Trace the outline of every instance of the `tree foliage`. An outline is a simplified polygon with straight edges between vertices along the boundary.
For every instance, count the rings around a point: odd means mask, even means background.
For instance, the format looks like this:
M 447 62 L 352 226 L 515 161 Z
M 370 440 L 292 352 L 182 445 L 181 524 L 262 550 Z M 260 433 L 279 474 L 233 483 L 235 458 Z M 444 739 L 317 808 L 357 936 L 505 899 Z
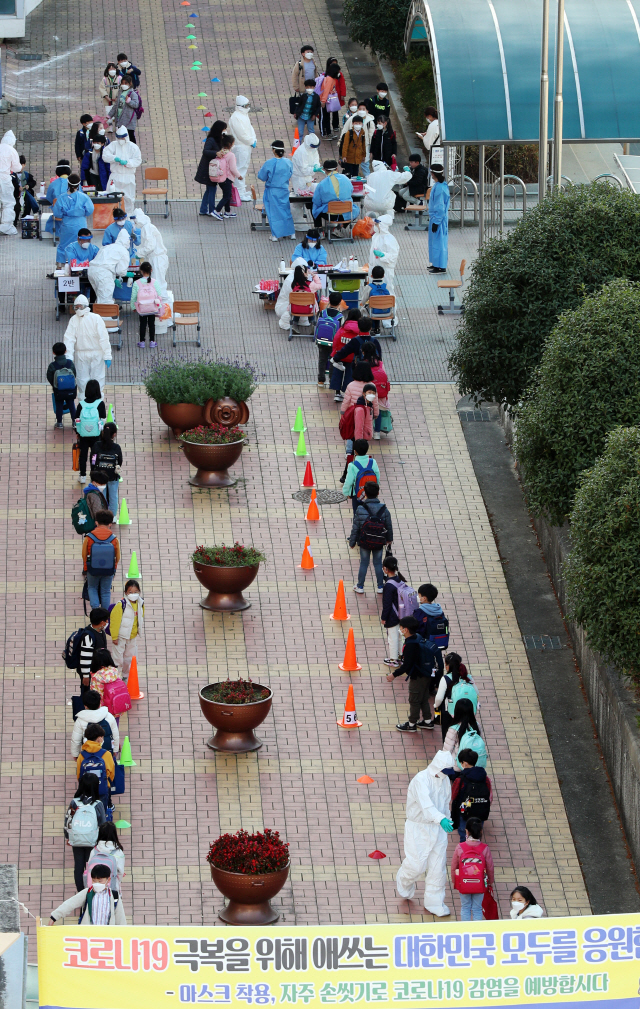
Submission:
M 529 503 L 534 512 L 546 514 L 555 524 L 562 524 L 571 509 L 580 473 L 591 467 L 604 448 L 606 436 L 614 427 L 636 424 L 640 419 L 640 285 L 618 279 L 585 299 L 578 308 L 561 316 L 548 340 L 531 389 L 518 415 L 516 453 L 527 487 Z
M 609 432 L 603 454 L 582 478 L 571 514 L 572 551 L 564 567 L 569 597 L 569 616 L 584 627 L 590 645 L 624 672 L 640 681 L 640 583 L 637 576 L 640 566 L 640 430 L 636 427 L 621 428 Z
M 389 0 L 388 4 L 371 3 L 371 0 L 345 0 L 343 9 L 345 22 L 351 39 L 363 46 L 369 48 L 378 55 L 388 59 L 400 59 L 404 57 L 404 35 L 406 20 L 410 4 L 409 0 Z
M 424 132 L 426 125 L 424 111 L 427 106 L 436 106 L 436 98 L 433 71 L 431 60 L 427 50 L 422 46 L 419 51 L 410 53 L 405 61 L 394 64 L 394 68 L 404 108 L 411 123 L 417 132 Z M 422 145 L 417 140 L 416 147 L 421 149 Z
M 619 276 L 640 281 L 640 199 L 629 191 L 619 191 L 601 182 L 583 186 L 576 186 L 548 198 L 531 210 L 506 238 L 490 241 L 475 261 L 464 301 L 465 313 L 449 363 L 450 371 L 457 377 L 461 393 L 505 404 L 516 410 L 541 359 L 546 341 L 561 312 L 575 308 L 583 298 Z

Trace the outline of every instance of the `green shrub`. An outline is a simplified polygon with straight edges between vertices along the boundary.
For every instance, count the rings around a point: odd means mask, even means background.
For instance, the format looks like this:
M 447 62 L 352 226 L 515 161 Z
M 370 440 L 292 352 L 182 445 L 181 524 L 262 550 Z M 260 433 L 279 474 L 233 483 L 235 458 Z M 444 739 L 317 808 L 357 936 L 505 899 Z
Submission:
M 618 279 L 585 299 L 578 308 L 561 316 L 548 340 L 530 392 L 518 414 L 516 454 L 522 469 L 531 508 L 535 513 L 545 513 L 555 524 L 562 524 L 571 509 L 580 473 L 592 466 L 603 450 L 607 433 L 617 426 L 634 424 L 640 420 L 640 285 Z
M 592 469 L 583 475 L 571 515 L 572 551 L 564 567 L 569 599 L 569 616 L 584 628 L 590 645 L 622 671 L 640 681 L 640 608 L 638 572 L 640 568 L 640 430 L 636 427 L 616 429 L 608 434 L 604 452 Z
M 203 406 L 210 399 L 230 398 L 240 402 L 248 400 L 257 387 L 257 374 L 251 364 L 245 362 L 203 358 L 193 361 L 174 357 L 158 358 L 154 364 L 143 373 L 143 383 L 149 397 L 161 404 L 191 403 Z
M 390 0 L 387 4 L 373 3 L 369 0 L 344 0 L 343 15 L 351 39 L 386 59 L 402 59 L 404 55 L 404 35 L 406 20 L 411 0 Z
M 396 78 L 401 95 L 403 105 L 410 121 L 415 130 L 422 133 L 427 127 L 424 114 L 425 106 L 436 106 L 436 99 L 432 63 L 427 51 L 422 49 L 417 53 L 411 53 L 405 61 L 394 61 L 394 67 Z M 416 143 L 414 148 L 424 153 L 423 146 L 419 138 L 415 138 Z
M 640 280 L 640 201 L 636 195 L 601 183 L 574 187 L 549 197 L 528 213 L 506 238 L 490 241 L 475 261 L 464 301 L 465 312 L 457 338 L 457 347 L 449 357 L 450 371 L 457 377 L 461 393 L 517 407 L 539 363 L 546 340 L 561 312 L 575 308 L 585 296 L 617 277 Z

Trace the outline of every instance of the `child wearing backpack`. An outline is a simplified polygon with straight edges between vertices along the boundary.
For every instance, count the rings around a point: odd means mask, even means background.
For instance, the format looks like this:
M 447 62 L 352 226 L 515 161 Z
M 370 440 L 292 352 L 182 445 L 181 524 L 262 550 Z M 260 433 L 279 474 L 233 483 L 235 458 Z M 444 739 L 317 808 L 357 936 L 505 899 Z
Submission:
M 355 439 L 353 445 L 353 459 L 347 462 L 343 485 L 343 496 L 351 498 L 354 515 L 359 503 L 363 503 L 365 496 L 364 488 L 368 482 L 380 484 L 380 475 L 378 466 L 373 457 L 369 456 L 369 442 L 364 439 Z
M 101 702 L 101 697 L 98 691 L 88 690 L 83 694 L 84 709 L 79 711 L 74 722 L 71 739 L 71 756 L 77 759 L 84 741 L 85 731 L 89 724 L 96 723 L 100 724 L 105 734 L 104 739 L 104 747 L 114 754 L 120 750 L 119 728 L 115 718 Z
M 493 888 L 494 882 L 494 865 L 490 849 L 481 839 L 483 822 L 476 818 L 470 818 L 466 823 L 465 837 L 455 849 L 451 865 L 452 886 L 460 892 L 462 921 L 483 921 L 482 904 L 486 888 L 485 877 L 489 886 Z
M 418 597 L 419 605 L 412 615 L 418 620 L 419 626 L 418 633 L 438 645 L 438 647 L 444 650 L 449 646 L 449 623 L 439 603 L 434 602 L 438 595 L 438 589 L 431 584 L 426 583 L 418 587 Z
M 104 748 L 104 730 L 99 723 L 93 723 L 87 726 L 85 733 L 85 739 L 77 759 L 77 773 L 78 781 L 84 774 L 94 774 L 98 780 L 98 795 L 106 811 L 111 805 L 109 788 L 115 777 L 115 766 L 113 756 L 109 751 Z M 97 837 L 91 846 L 96 843 Z
M 314 334 L 315 342 L 318 349 L 318 386 L 325 389 L 326 373 L 334 339 L 342 324 L 343 316 L 339 309 L 342 298 L 341 292 L 330 292 L 329 297 L 329 306 L 319 313 Z M 342 382 L 343 376 L 341 372 L 340 378 Z
M 411 616 L 399 619 L 400 633 L 404 639 L 401 663 L 387 673 L 387 681 L 392 682 L 401 675 L 406 674 L 409 684 L 409 716 L 407 721 L 396 725 L 397 731 L 413 733 L 421 729 L 432 730 L 435 724 L 429 706 L 430 677 L 429 672 L 425 667 L 420 644 L 417 634 L 417 621 Z
M 393 540 L 393 532 L 391 516 L 387 507 L 378 500 L 379 486 L 369 481 L 365 486 L 365 500 L 359 504 L 354 515 L 352 527 L 348 542 L 351 549 L 358 544 L 360 551 L 360 562 L 357 580 L 354 591 L 359 594 L 364 594 L 364 583 L 371 559 L 373 563 L 376 578 L 378 595 L 383 593 L 382 555 L 385 546 L 390 547 Z
M 93 468 L 109 476 L 106 485 L 108 509 L 116 516 L 118 512 L 119 469 L 122 465 L 123 459 L 121 447 L 114 440 L 118 430 L 116 423 L 110 422 L 105 424 L 99 437 L 94 443 L 91 449 L 91 464 Z
M 459 750 L 466 749 L 474 750 L 478 754 L 477 765 L 485 769 L 487 761 L 487 752 L 486 745 L 480 733 L 474 712 L 473 703 L 469 698 L 462 698 L 456 702 L 451 724 L 447 732 L 443 745 L 444 750 L 453 754 L 455 764 Z
M 112 534 L 113 513 L 107 510 L 100 510 L 95 514 L 96 526 L 83 540 L 82 549 L 83 571 L 87 576 L 89 597 L 92 608 L 99 607 L 109 610 L 111 602 L 111 587 L 120 557 L 120 548 L 118 539 Z
M 84 888 L 83 875 L 86 864 L 93 847 L 98 839 L 100 826 L 107 822 L 105 808 L 99 796 L 99 779 L 94 773 L 86 773 L 80 776 L 76 793 L 70 803 L 65 816 L 64 835 L 68 844 L 72 846 L 74 859 L 74 879 L 78 892 Z
M 68 408 L 72 424 L 74 424 L 76 418 L 75 399 L 77 394 L 76 371 L 73 361 L 66 357 L 66 345 L 60 341 L 53 345 L 52 351 L 55 359 L 49 364 L 47 371 L 47 380 L 52 387 L 54 399 L 56 419 L 56 428 L 63 429 L 63 408 Z
M 111 655 L 122 672 L 122 679 L 126 682 L 133 657 L 137 655 L 137 649 L 139 634 L 143 627 L 144 621 L 144 605 L 139 582 L 134 579 L 130 579 L 125 583 L 124 596 L 113 607 L 110 614 L 109 632 L 112 639 Z
M 363 313 L 358 309 L 349 309 L 347 313 L 347 319 L 335 335 L 331 352 L 330 359 L 333 366 L 330 379 L 330 388 L 335 391 L 334 402 L 342 403 L 344 397 L 343 392 L 351 381 L 352 377 L 352 365 L 355 355 L 351 352 L 343 361 L 334 363 L 334 356 L 348 344 L 352 339 L 358 335 L 358 321 Z
M 118 891 L 111 889 L 111 868 L 107 865 L 98 863 L 92 866 L 90 884 L 73 897 L 64 902 L 51 912 L 50 919 L 44 925 L 54 925 L 60 920 L 80 912 L 78 924 L 91 926 L 95 925 L 126 926 L 127 921 L 121 897 Z
M 350 404 L 341 415 L 339 425 L 340 436 L 345 440 L 345 451 L 347 456 L 351 455 L 355 440 L 365 440 L 370 441 L 373 435 L 373 425 L 375 413 L 377 406 L 377 395 L 375 385 L 366 381 L 363 385 L 362 394 L 358 396 L 354 403 Z M 358 367 L 369 367 L 360 364 Z
M 465 697 L 472 699 L 474 714 L 477 710 L 478 704 L 478 695 L 471 675 L 457 653 L 451 652 L 446 655 L 445 660 L 446 673 L 440 680 L 434 702 L 434 709 L 440 712 L 440 718 L 443 742 L 452 721 L 452 717 L 457 701 Z
M 385 272 L 383 267 L 379 266 L 374 266 L 371 271 L 371 278 L 370 283 L 363 288 L 361 303 L 363 307 L 368 305 L 370 296 L 388 296 L 391 294 L 385 282 Z M 374 324 L 372 332 L 379 332 L 379 320 L 376 322 L 376 316 L 387 315 L 387 309 L 381 309 L 371 308 L 371 314 Z
M 458 771 L 451 767 L 444 771 L 452 781 L 452 793 L 451 816 L 454 827 L 458 828 L 461 842 L 465 841 L 465 825 L 470 818 L 477 818 L 484 822 L 489 818 L 492 796 L 492 788 L 491 781 L 484 768 L 477 765 L 478 755 L 474 750 L 466 748 L 459 751 L 458 760 L 462 769 Z
M 76 407 L 76 432 L 80 445 L 79 472 L 79 483 L 86 484 L 86 469 L 89 450 L 100 434 L 103 423 L 106 419 L 106 406 L 102 400 L 100 386 L 97 380 L 92 379 L 86 383 L 84 399 Z
M 381 622 L 388 632 L 389 658 L 384 660 L 384 664 L 396 668 L 399 664 L 401 637 L 399 622 L 402 617 L 411 615 L 417 598 L 415 591 L 408 585 L 403 575 L 399 572 L 397 559 L 388 553 L 383 562 L 383 571 L 385 579 L 382 604 Z
M 120 892 L 123 877 L 125 873 L 125 856 L 123 848 L 119 840 L 116 825 L 111 822 L 106 822 L 99 827 L 97 843 L 89 855 L 85 872 L 85 886 L 88 885 L 88 878 L 93 863 L 103 863 L 109 865 L 112 870 L 111 879 L 113 888 Z
M 152 265 L 148 262 L 142 262 L 140 268 L 141 278 L 133 283 L 131 294 L 131 302 L 139 316 L 139 337 L 138 348 L 146 350 L 146 332 L 149 331 L 149 345 L 152 350 L 158 346 L 155 337 L 155 320 L 161 310 L 163 290 L 160 282 L 152 278 Z
M 91 688 L 100 695 L 101 702 L 116 719 L 132 707 L 131 697 L 124 682 L 120 676 L 115 663 L 109 651 L 102 650 L 95 653 L 91 665 Z

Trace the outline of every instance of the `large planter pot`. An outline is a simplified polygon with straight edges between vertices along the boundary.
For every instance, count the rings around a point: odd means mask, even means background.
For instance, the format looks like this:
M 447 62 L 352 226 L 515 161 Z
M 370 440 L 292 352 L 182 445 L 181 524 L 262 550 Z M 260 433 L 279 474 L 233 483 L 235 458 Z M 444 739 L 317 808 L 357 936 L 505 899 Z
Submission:
M 243 402 L 239 403 L 229 398 L 223 398 L 218 400 L 210 399 L 202 406 L 190 403 L 168 404 L 157 404 L 157 409 L 161 418 L 173 431 L 177 438 L 182 432 L 201 425 L 211 426 L 217 423 L 228 427 L 247 424 L 250 415 L 248 405 Z
M 256 579 L 260 564 L 237 567 L 207 565 L 194 561 L 193 564 L 196 577 L 208 592 L 207 597 L 199 603 L 202 608 L 218 612 L 235 612 L 249 608 L 252 604 L 243 598 L 242 592 Z
M 226 871 L 210 865 L 212 881 L 221 892 L 229 900 L 229 904 L 218 912 L 219 918 L 230 924 L 243 926 L 272 924 L 278 920 L 281 915 L 270 906 L 269 901 L 283 888 L 288 876 L 290 865 L 272 873 L 257 875 L 250 875 Z
M 273 695 L 270 690 L 268 698 L 247 704 L 233 704 L 207 699 L 202 692 L 206 687 L 199 691 L 200 706 L 205 718 L 217 731 L 207 742 L 208 747 L 215 750 L 234 753 L 248 752 L 259 749 L 264 744 L 253 732 L 266 718 L 271 708 Z
M 227 397 L 216 400 L 210 399 L 203 408 L 204 412 L 205 422 L 210 426 L 216 424 L 220 424 L 224 426 L 231 427 L 238 425 L 245 425 L 249 419 L 249 408 L 245 402 L 237 402 L 230 398 Z
M 189 479 L 189 483 L 194 486 L 204 488 L 220 488 L 234 486 L 237 482 L 228 472 L 228 468 L 238 461 L 245 443 L 244 437 L 234 442 L 216 445 L 193 443 L 188 442 L 181 438 L 180 440 L 182 449 L 189 462 L 197 468 L 197 473 Z

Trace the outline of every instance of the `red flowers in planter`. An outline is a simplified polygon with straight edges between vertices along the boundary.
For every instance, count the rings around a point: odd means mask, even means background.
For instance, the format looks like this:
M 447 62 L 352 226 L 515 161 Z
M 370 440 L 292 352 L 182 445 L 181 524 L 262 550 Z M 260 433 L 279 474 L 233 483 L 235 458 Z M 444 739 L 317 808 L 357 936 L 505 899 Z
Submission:
M 254 684 L 250 679 L 246 680 L 240 679 L 222 681 L 203 688 L 202 695 L 208 700 L 230 704 L 246 704 L 264 700 L 269 697 L 269 689 Z
M 214 867 L 231 872 L 253 875 L 269 873 L 285 868 L 289 861 L 289 844 L 282 841 L 278 832 L 267 829 L 262 833 L 249 834 L 246 830 L 241 830 L 234 834 L 224 834 L 211 844 L 207 859 Z
M 192 562 L 206 565 L 236 567 L 253 566 L 266 560 L 265 555 L 259 550 L 251 546 L 247 547 L 237 542 L 231 548 L 223 544 L 214 546 L 198 545 L 192 556 Z
M 192 444 L 207 444 L 211 445 L 232 443 L 241 440 L 246 440 L 246 433 L 241 428 L 237 426 L 229 428 L 221 424 L 214 424 L 210 426 L 200 425 L 182 433 L 181 440 L 185 441 Z

